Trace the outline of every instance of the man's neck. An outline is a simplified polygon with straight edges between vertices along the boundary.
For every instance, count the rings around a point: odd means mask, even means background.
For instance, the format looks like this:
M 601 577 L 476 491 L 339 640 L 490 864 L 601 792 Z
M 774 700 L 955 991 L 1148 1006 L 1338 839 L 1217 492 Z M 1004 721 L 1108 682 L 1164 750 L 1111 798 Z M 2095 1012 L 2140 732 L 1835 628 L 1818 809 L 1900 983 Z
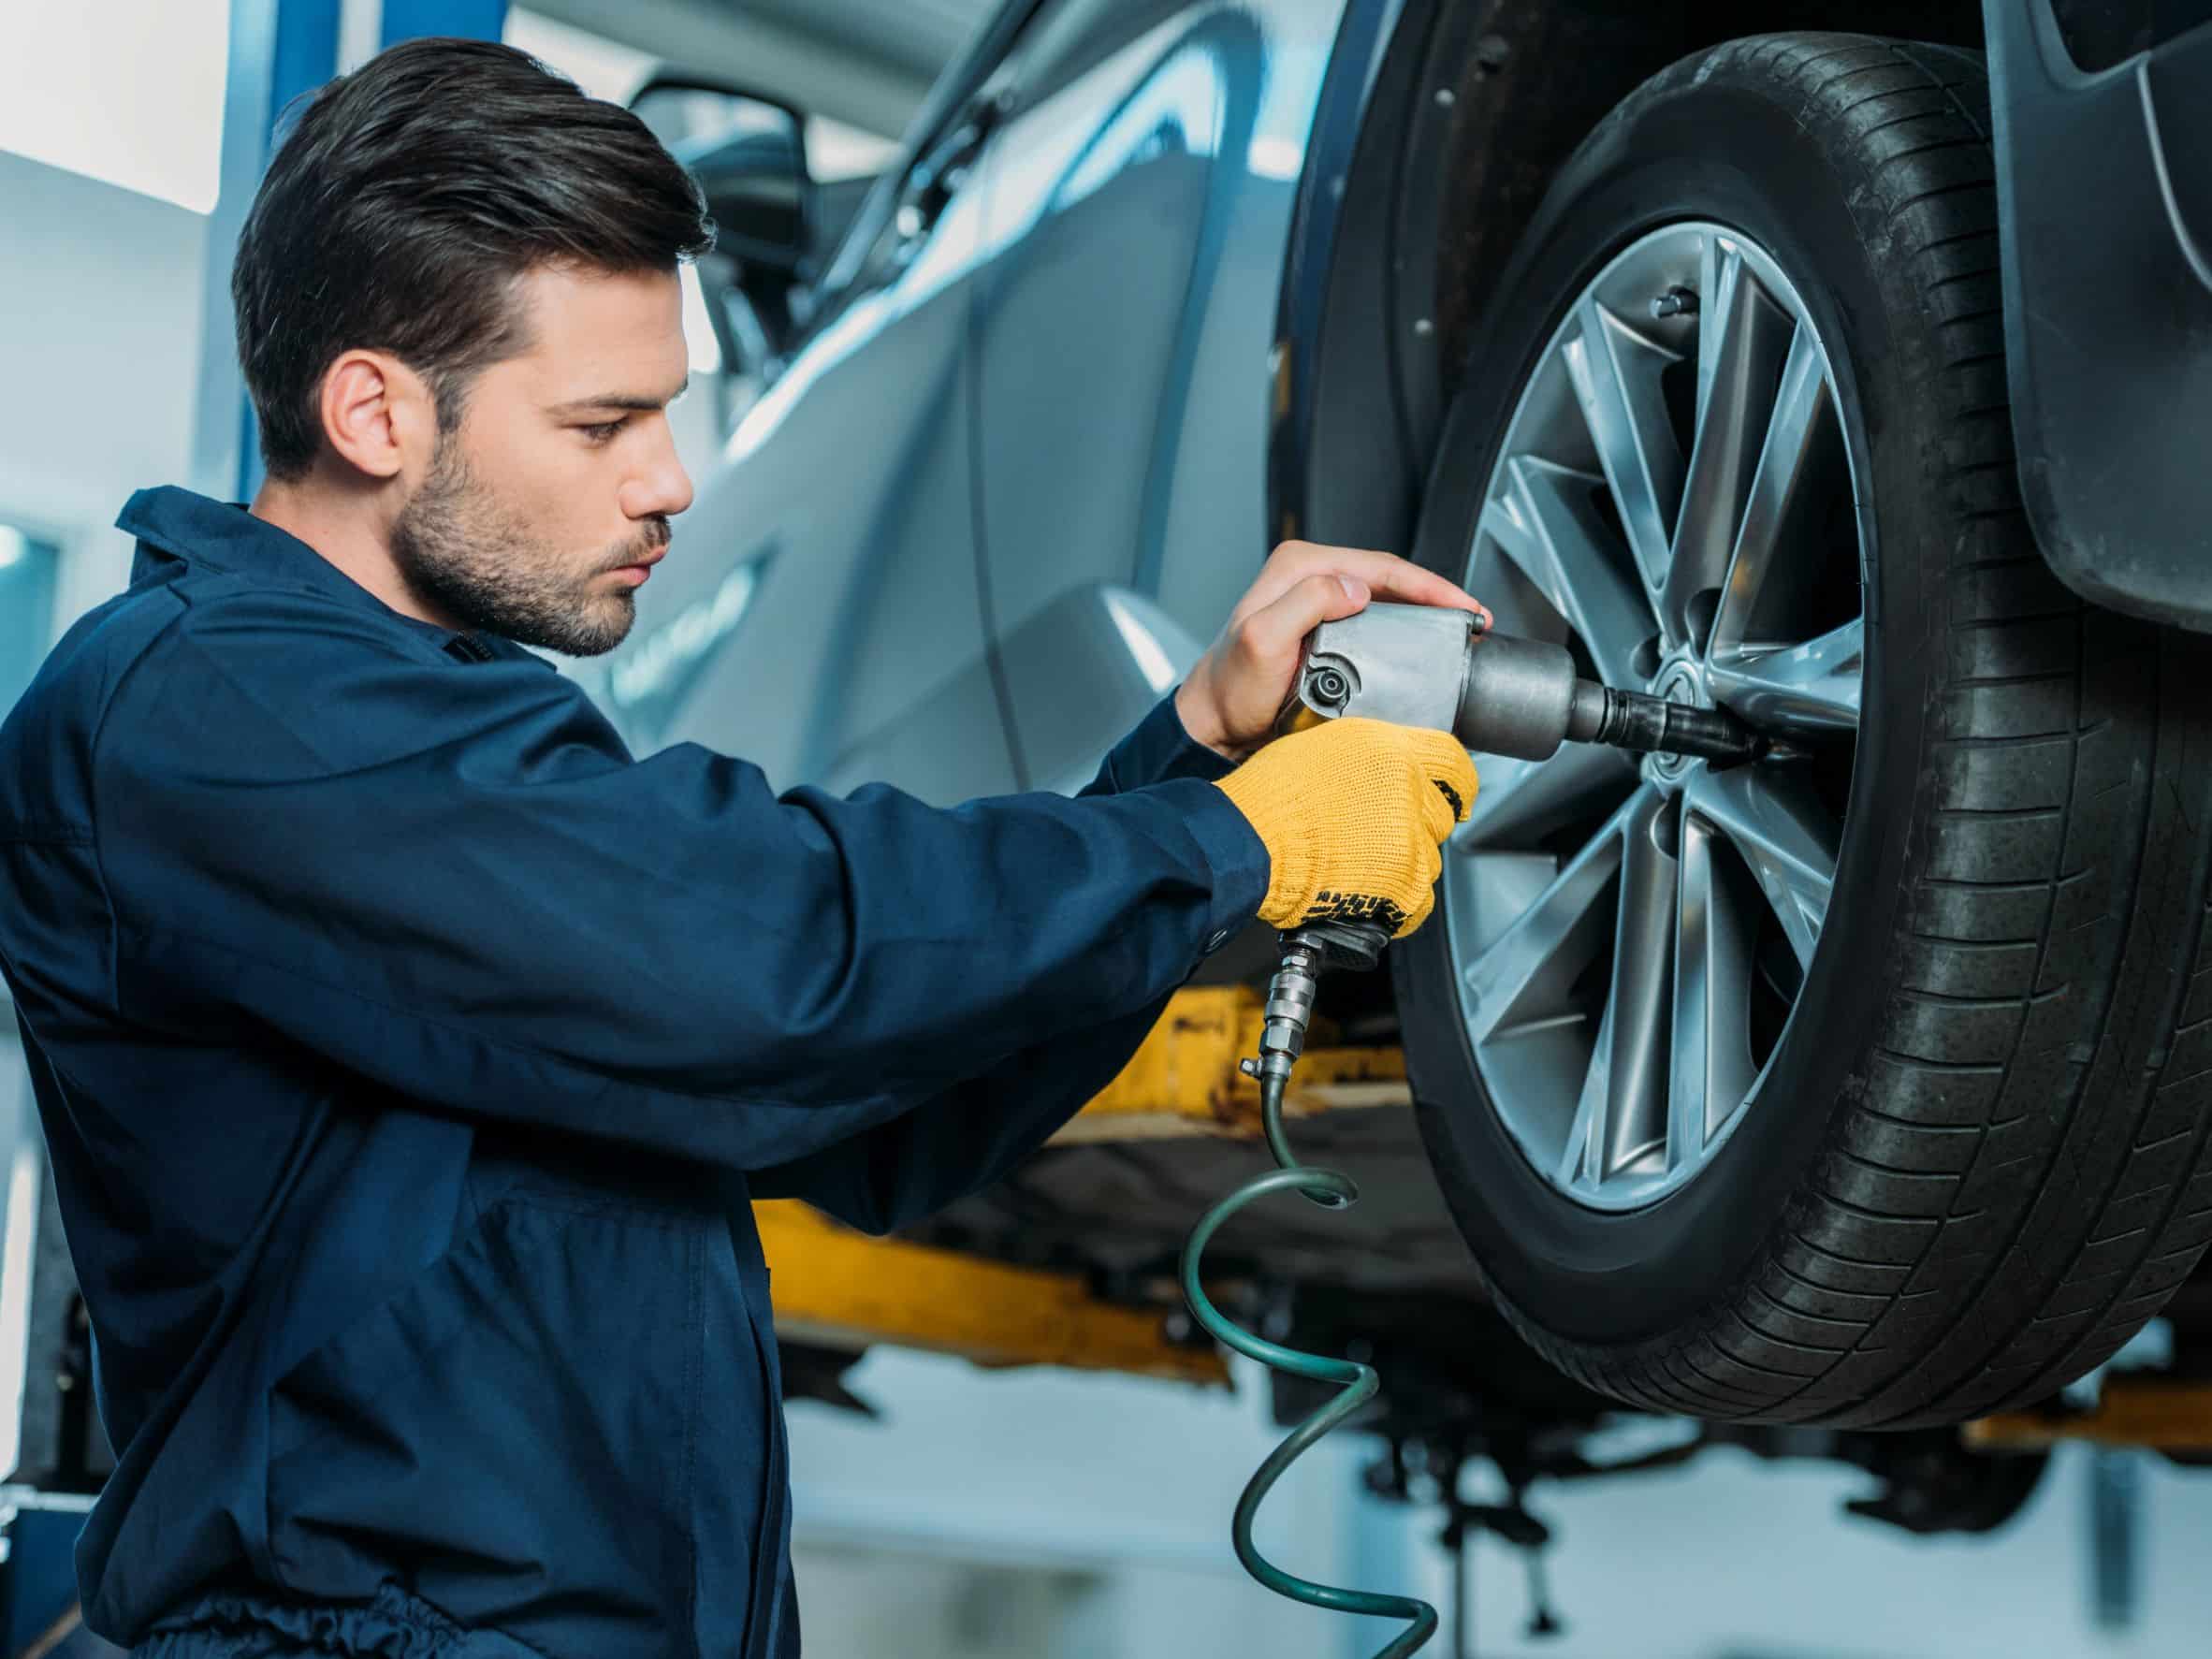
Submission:
M 291 483 L 265 480 L 248 509 L 253 516 L 291 534 L 396 612 L 438 627 L 456 628 L 458 624 L 425 604 L 410 590 L 390 553 L 388 528 L 369 502 L 333 499 L 332 491 L 313 481 Z

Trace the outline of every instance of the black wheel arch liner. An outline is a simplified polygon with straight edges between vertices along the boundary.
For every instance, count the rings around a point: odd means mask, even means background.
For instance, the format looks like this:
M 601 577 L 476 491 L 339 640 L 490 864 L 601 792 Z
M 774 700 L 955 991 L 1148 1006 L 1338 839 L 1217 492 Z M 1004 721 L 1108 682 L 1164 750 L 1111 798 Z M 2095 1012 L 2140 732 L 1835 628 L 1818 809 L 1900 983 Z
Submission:
M 1320 94 L 1299 188 L 1278 302 L 1266 527 L 1270 542 L 1299 537 L 1404 552 L 1409 548 L 1422 488 L 1482 280 L 1496 274 L 1558 166 L 1612 102 L 1690 46 L 1670 7 L 1587 0 L 1522 7 L 1506 0 L 1348 0 Z M 1570 84 L 1521 67 L 1561 62 L 1579 65 Z M 1570 51 L 1570 42 L 1604 37 L 1608 51 L 1594 55 Z M 1477 189 L 1463 187 L 1470 170 L 1482 175 Z
M 1408 550 L 1435 441 L 1481 300 L 1564 159 L 1614 104 L 1650 75 L 1690 51 L 1740 35 L 1819 27 L 1985 48 L 1990 58 L 1999 177 L 2008 367 L 2023 492 L 2040 547 L 2067 585 L 2113 609 L 2212 630 L 2212 22 L 2195 23 L 2203 0 L 2139 0 L 2148 48 L 2094 73 L 2074 66 L 2051 0 L 1740 0 L 1725 5 L 1633 4 L 1615 0 L 1350 0 L 1318 107 L 1292 225 L 1278 310 L 1267 536 Z

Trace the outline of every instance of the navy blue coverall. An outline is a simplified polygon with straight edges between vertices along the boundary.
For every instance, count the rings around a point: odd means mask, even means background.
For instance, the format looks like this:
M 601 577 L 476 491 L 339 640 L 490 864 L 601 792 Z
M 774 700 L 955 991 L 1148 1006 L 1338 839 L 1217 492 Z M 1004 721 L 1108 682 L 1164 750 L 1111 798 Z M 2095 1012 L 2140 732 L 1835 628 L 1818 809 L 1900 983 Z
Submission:
M 456 633 L 398 615 L 298 541 L 233 506 L 166 488 L 134 496 L 118 523 L 139 539 L 130 588 L 74 625 L 0 731 L 0 948 L 95 1341 L 95 1398 L 120 1458 L 76 1554 L 87 1623 L 149 1655 L 345 1652 L 628 1659 L 796 1653 L 785 1443 L 767 1281 L 748 1199 L 797 1195 L 871 1230 L 895 1226 L 1006 1172 L 1113 1075 L 1192 968 L 1263 901 L 1269 856 L 1165 702 L 1116 748 L 1084 799 L 1025 793 L 937 810 L 888 788 L 775 794 L 757 767 L 687 743 L 637 761 L 575 683 L 508 640 Z

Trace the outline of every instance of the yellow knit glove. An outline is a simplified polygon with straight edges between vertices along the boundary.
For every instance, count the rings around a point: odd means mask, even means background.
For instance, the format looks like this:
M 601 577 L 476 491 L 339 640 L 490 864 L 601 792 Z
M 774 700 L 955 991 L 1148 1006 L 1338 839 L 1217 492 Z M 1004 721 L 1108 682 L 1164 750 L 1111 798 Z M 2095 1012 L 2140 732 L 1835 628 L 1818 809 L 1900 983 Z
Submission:
M 1216 784 L 1243 812 L 1268 849 L 1272 863 L 1270 888 L 1259 918 L 1283 929 L 1314 920 L 1374 921 L 1402 938 L 1421 924 L 1433 908 L 1441 844 L 1469 811 L 1478 781 L 1468 754 L 1448 733 L 1345 717 L 1282 737 L 1262 748 Z

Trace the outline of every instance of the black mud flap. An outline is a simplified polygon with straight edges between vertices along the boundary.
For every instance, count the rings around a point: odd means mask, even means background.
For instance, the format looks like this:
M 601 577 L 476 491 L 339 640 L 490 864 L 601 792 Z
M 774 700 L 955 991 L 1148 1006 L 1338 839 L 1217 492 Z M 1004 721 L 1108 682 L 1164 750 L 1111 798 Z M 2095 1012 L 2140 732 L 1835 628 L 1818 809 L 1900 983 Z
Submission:
M 2212 28 L 2192 0 L 2173 4 L 2167 28 L 2147 27 L 2147 48 L 2095 70 L 2079 66 L 2048 0 L 1985 0 L 2000 196 L 2008 368 L 2022 492 L 2039 544 L 2058 576 L 2087 599 L 2130 614 L 2212 632 Z M 2164 9 L 2157 0 L 2138 0 L 2152 25 Z

